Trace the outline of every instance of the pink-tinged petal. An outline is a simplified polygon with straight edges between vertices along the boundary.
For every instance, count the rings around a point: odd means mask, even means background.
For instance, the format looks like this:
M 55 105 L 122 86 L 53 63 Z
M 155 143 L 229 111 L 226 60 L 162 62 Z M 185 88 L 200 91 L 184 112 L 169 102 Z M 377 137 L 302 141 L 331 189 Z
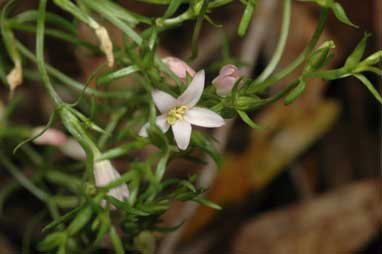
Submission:
M 85 160 L 86 158 L 86 153 L 82 147 L 77 141 L 72 138 L 69 138 L 66 143 L 63 144 L 59 146 L 59 150 L 60 149 L 62 153 L 71 158 L 77 160 Z
M 170 95 L 164 92 L 159 90 L 156 90 L 152 92 L 152 96 L 155 104 L 160 112 L 162 113 L 166 113 L 167 112 L 176 105 L 176 99 Z
M 158 116 L 156 119 L 156 125 L 161 129 L 163 133 L 166 133 L 168 130 L 170 126 L 170 125 L 167 120 L 167 114 L 165 114 Z M 147 129 L 149 128 L 149 123 L 147 123 L 140 129 L 139 133 L 139 136 L 146 137 L 148 137 Z
M 235 65 L 229 64 L 225 65 L 221 68 L 221 69 L 219 73 L 219 75 L 226 76 L 234 75 L 239 74 L 239 70 L 238 69 Z
M 197 73 L 196 74 L 191 82 L 187 88 L 183 93 L 178 99 L 177 105 L 180 106 L 186 106 L 191 108 L 192 107 L 196 105 L 200 98 L 204 90 L 205 74 L 204 70 L 202 70 Z
M 189 122 L 182 120 L 178 120 L 172 125 L 172 129 L 173 133 L 176 143 L 179 148 L 179 149 L 183 150 L 187 149 L 188 146 L 190 141 L 192 129 L 191 125 Z
M 103 161 L 95 162 L 94 167 L 94 171 L 95 183 L 97 187 L 102 187 L 120 178 L 120 174 L 119 173 L 112 165 L 109 160 L 107 160 Z M 108 191 L 108 195 L 109 195 L 121 201 L 123 201 L 129 197 L 129 191 L 127 186 L 125 183 L 113 188 Z M 101 206 L 105 206 L 105 200 L 101 201 Z M 116 209 L 113 206 L 112 209 Z
M 220 96 L 225 96 L 230 93 L 236 81 L 240 78 L 240 74 L 239 70 L 235 65 L 229 64 L 222 67 L 219 74 L 212 82 L 213 84 L 216 88 L 216 93 Z M 240 89 L 240 84 L 239 87 Z
M 228 76 L 224 77 L 220 77 L 218 78 L 216 83 L 212 83 L 215 85 L 216 89 L 216 93 L 220 96 L 225 96 L 230 93 L 234 85 L 237 80 L 236 78 Z
M 161 60 L 169 67 L 169 68 L 175 75 L 184 81 L 186 78 L 186 74 L 188 73 L 192 78 L 195 74 L 195 71 L 186 63 L 180 59 L 175 57 L 166 57 Z
M 208 109 L 198 107 L 194 107 L 186 112 L 184 116 L 184 119 L 193 125 L 210 128 L 214 128 L 223 126 L 225 122 L 223 118 L 218 114 Z
M 52 128 L 48 128 L 42 135 L 37 138 L 33 140 L 34 143 L 40 145 L 47 145 L 58 146 L 64 144 L 67 140 L 67 136 L 61 131 L 57 129 Z M 33 129 L 32 134 L 34 136 L 41 133 L 44 129 L 46 127 L 35 127 L 37 128 Z

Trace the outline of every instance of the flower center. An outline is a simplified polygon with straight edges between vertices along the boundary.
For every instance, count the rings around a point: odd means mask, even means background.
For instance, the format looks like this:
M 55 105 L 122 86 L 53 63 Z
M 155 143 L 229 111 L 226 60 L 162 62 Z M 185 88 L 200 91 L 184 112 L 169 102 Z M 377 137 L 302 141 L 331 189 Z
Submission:
M 188 109 L 188 107 L 186 106 L 178 106 L 180 107 L 175 107 L 173 108 L 169 111 L 167 120 L 170 125 L 174 124 L 177 120 L 183 120 L 183 116 L 184 114 Z

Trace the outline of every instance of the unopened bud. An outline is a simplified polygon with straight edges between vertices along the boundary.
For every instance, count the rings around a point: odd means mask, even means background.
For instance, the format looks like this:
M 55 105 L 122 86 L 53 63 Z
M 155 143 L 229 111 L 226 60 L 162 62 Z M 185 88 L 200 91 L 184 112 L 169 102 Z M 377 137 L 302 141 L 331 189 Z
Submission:
M 219 74 L 212 82 L 216 89 L 217 94 L 220 96 L 225 96 L 230 93 L 236 81 L 240 78 L 240 74 L 239 70 L 235 65 L 230 64 L 223 66 L 220 71 Z
M 96 161 L 94 164 L 94 171 L 95 183 L 97 187 L 101 187 L 105 186 L 121 177 L 119 173 L 112 165 L 110 161 L 106 160 L 102 161 Z M 119 200 L 119 201 L 123 201 L 129 197 L 129 191 L 127 186 L 124 182 L 123 184 L 113 188 L 108 191 L 108 195 L 109 195 Z M 105 206 L 105 201 L 102 201 L 101 205 Z
M 82 147 L 75 139 L 71 138 L 69 138 L 65 143 L 59 146 L 59 148 L 63 154 L 75 160 L 85 160 L 86 158 L 86 153 Z
M 380 51 L 378 51 L 369 56 L 364 60 L 363 59 L 362 64 L 364 64 L 368 66 L 372 66 L 380 62 L 382 58 L 382 50 Z
M 162 60 L 176 76 L 184 82 L 186 81 L 187 73 L 192 77 L 194 77 L 195 73 L 195 70 L 192 68 L 186 63 L 180 59 L 175 57 L 166 57 L 162 59 Z
M 306 68 L 305 71 L 308 71 L 320 69 L 327 61 L 330 50 L 331 49 L 335 48 L 335 45 L 333 41 L 325 41 L 320 47 L 314 51 L 308 60 L 308 63 Z
M 49 128 L 40 136 L 33 140 L 34 143 L 40 145 L 47 145 L 58 146 L 63 144 L 67 142 L 67 137 L 64 133 L 57 129 L 51 128 Z M 44 127 L 41 127 L 43 126 L 35 128 L 32 132 L 33 136 L 37 135 L 43 131 Z

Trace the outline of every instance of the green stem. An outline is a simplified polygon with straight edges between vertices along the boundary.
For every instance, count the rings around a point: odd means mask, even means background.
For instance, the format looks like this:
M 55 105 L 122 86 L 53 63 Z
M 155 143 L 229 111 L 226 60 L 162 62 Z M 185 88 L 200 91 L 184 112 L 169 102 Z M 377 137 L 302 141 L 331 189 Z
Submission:
M 45 21 L 45 15 L 47 0 L 41 0 L 39 4 L 37 24 L 36 39 L 36 55 L 37 65 L 43 82 L 51 98 L 56 106 L 62 105 L 62 101 L 54 89 L 51 83 L 45 66 L 44 57 L 44 43 Z
M 289 32 L 291 16 L 291 0 L 285 0 L 284 4 L 282 24 L 280 37 L 275 51 L 268 65 L 255 81 L 257 83 L 263 82 L 265 80 L 272 74 L 280 60 L 285 48 Z
M 108 138 L 112 136 L 112 133 L 116 127 L 119 121 L 126 112 L 127 111 L 126 108 L 122 108 L 116 112 L 111 116 L 111 119 L 105 130 L 105 131 L 100 138 L 98 144 L 99 149 L 102 149 L 106 145 Z
M 315 32 L 309 44 L 299 56 L 290 64 L 285 68 L 280 71 L 274 75 L 270 77 L 263 82 L 259 82 L 253 81 L 248 90 L 249 93 L 254 93 L 263 91 L 267 88 L 273 84 L 278 82 L 295 70 L 305 59 L 312 51 L 315 47 L 317 43 L 324 28 L 326 21 L 328 13 L 328 9 L 322 8 L 318 24 Z
M 36 197 L 42 201 L 48 203 L 49 201 L 49 194 L 48 194 L 39 188 L 30 181 L 30 179 L 20 172 L 18 168 L 6 157 L 2 151 L 0 151 L 0 160 L 1 162 L 4 166 L 21 185 L 29 191 Z
M 132 96 L 131 91 L 128 90 L 124 91 L 105 92 L 96 90 L 89 87 L 85 87 L 85 85 L 75 80 L 61 72 L 57 69 L 47 64 L 46 66 L 48 73 L 60 81 L 74 89 L 81 92 L 85 89 L 85 94 L 87 95 L 91 95 L 99 97 L 110 98 L 121 98 L 130 99 Z M 27 58 L 34 62 L 37 62 L 37 60 L 31 52 L 23 45 L 17 41 L 16 43 L 18 48 L 23 55 Z

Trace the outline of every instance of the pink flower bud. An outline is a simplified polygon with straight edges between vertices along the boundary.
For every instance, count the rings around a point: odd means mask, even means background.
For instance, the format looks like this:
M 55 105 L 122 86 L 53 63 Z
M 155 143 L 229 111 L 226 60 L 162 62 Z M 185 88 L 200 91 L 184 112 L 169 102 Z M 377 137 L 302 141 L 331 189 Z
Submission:
M 119 173 L 112 165 L 110 161 L 106 160 L 104 161 L 96 161 L 94 164 L 94 171 L 95 183 L 97 187 L 101 187 L 105 186 L 121 177 Z M 129 192 L 128 187 L 126 183 L 122 183 L 122 184 L 109 190 L 107 194 L 111 196 L 121 201 L 122 201 L 126 200 L 129 196 Z M 102 199 L 101 204 L 104 208 L 106 205 L 106 201 Z M 115 211 L 115 209 L 114 205 L 110 208 Z
M 220 96 L 225 96 L 230 93 L 236 81 L 240 78 L 240 74 L 239 70 L 235 65 L 230 64 L 223 66 L 220 71 L 219 74 L 212 82 L 216 89 L 217 94 Z
M 192 78 L 195 74 L 195 72 L 190 66 L 180 59 L 175 57 L 166 57 L 162 59 L 162 60 L 176 76 L 184 82 L 186 81 L 187 72 Z
M 46 145 L 59 146 L 67 142 L 67 137 L 64 133 L 57 129 L 51 128 L 49 128 L 40 136 L 33 141 L 35 144 L 42 145 Z M 45 127 L 37 127 L 32 131 L 34 136 L 40 133 L 44 128 Z

